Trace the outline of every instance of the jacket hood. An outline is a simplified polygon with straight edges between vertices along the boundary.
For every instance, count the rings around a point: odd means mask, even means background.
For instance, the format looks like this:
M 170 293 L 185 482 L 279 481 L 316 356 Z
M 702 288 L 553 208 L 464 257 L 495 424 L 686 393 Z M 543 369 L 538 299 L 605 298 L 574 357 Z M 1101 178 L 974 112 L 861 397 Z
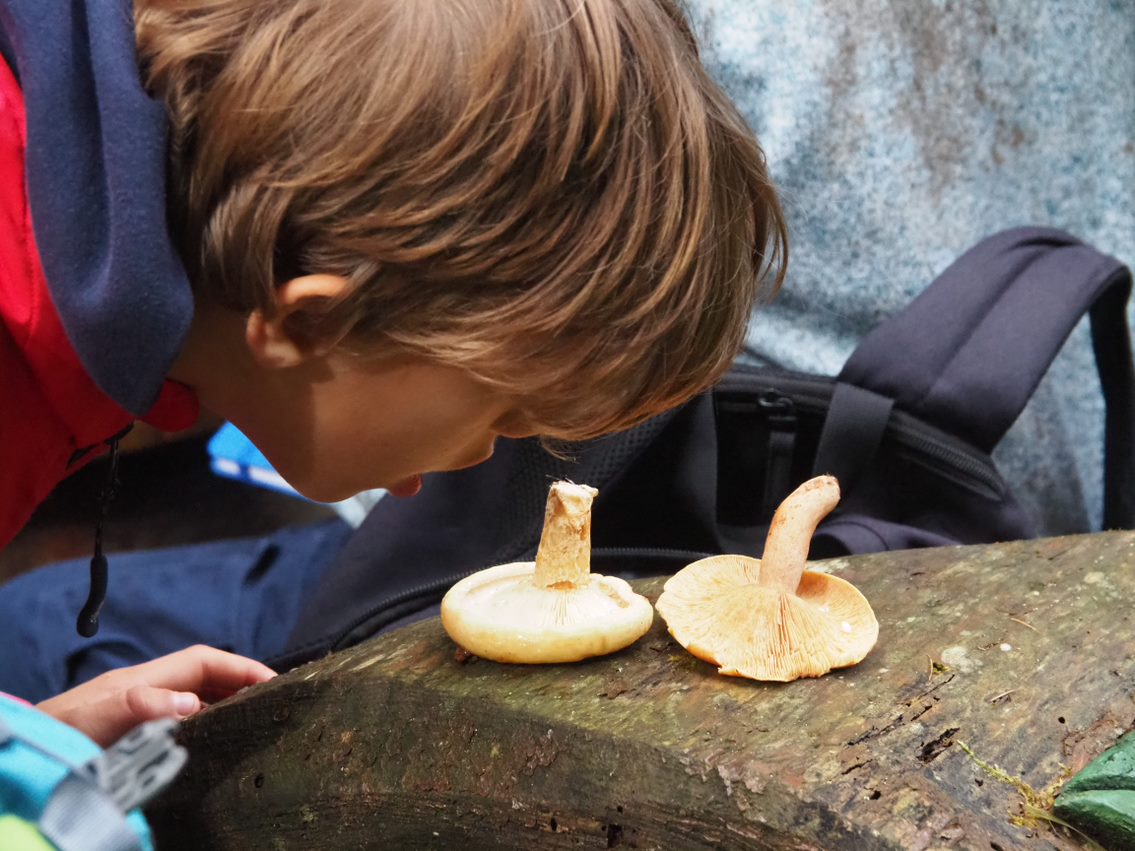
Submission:
M 27 114 L 27 186 L 35 236 L 50 293 L 66 333 L 86 371 L 104 393 L 134 415 L 141 416 L 155 403 L 166 375 L 180 349 L 193 314 L 193 299 L 186 274 L 168 233 L 166 209 L 167 118 L 164 106 L 145 92 L 137 65 L 132 8 L 129 0 L 75 0 L 62 4 L 31 0 L 0 0 L 0 52 L 21 83 Z

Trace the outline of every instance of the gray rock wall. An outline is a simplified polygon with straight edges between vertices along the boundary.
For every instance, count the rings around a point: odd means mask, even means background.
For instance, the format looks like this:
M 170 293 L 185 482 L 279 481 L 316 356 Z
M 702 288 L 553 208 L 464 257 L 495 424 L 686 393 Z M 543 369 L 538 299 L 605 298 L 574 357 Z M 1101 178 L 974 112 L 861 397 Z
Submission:
M 1131 0 L 911 0 L 802 0 L 687 0 L 708 65 L 739 105 L 763 143 L 790 217 L 792 256 L 787 284 L 776 304 L 757 313 L 750 339 L 752 356 L 795 369 L 835 373 L 863 333 L 902 307 L 954 258 L 985 235 L 1015 225 L 1038 224 L 1063 228 L 1128 263 L 1135 263 L 1135 2 Z M 1101 512 L 1102 408 L 1084 323 L 996 455 L 1022 500 L 1036 507 L 1049 534 L 1097 528 Z

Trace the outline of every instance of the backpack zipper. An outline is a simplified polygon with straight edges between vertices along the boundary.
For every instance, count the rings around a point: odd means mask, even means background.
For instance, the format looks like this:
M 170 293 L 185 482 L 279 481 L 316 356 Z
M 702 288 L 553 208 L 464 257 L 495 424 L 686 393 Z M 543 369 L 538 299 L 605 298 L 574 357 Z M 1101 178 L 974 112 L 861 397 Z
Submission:
M 399 592 L 377 604 L 365 615 L 359 618 L 348 628 L 339 633 L 329 645 L 332 650 L 342 649 L 341 642 L 357 629 L 381 613 L 418 598 L 438 595 L 456 583 L 486 568 L 478 568 L 455 575 L 437 579 Z M 608 548 L 601 547 L 592 549 L 592 561 L 609 557 L 653 559 L 672 561 L 681 561 L 686 564 L 708 557 L 712 554 L 698 552 L 663 548 L 612 547 Z M 376 634 L 387 625 L 382 624 L 372 634 Z M 645 574 L 642 578 L 660 574 Z
M 998 497 L 1005 492 L 1004 482 L 983 455 L 963 444 L 957 439 L 949 439 L 937 428 L 901 410 L 895 410 L 884 434 L 914 452 L 903 453 L 907 459 L 916 464 L 929 458 L 938 462 L 940 470 L 957 473 L 986 492 Z M 771 404 L 773 399 L 768 394 L 775 394 L 811 414 L 823 416 L 829 408 L 831 385 L 828 381 L 799 374 L 786 373 L 771 377 L 766 373 L 745 371 L 747 375 L 758 383 L 767 385 L 767 389 L 760 391 L 760 397 Z M 723 386 L 725 390 L 740 390 L 744 388 Z
M 935 462 L 941 472 L 957 474 L 968 486 L 996 496 L 1004 493 L 1006 486 L 987 460 L 958 441 L 949 439 L 935 427 L 897 409 L 886 427 L 886 435 L 908 450 L 903 455 L 913 463 Z M 794 419 L 802 412 L 822 417 L 828 409 L 832 384 L 828 380 L 787 372 L 770 376 L 767 372 L 741 368 L 737 371 L 745 377 L 739 381 L 725 381 L 718 387 L 725 392 L 753 392 L 752 382 L 765 387 L 756 391 L 757 403 L 773 415 Z M 340 644 L 357 629 L 385 611 L 416 599 L 439 594 L 455 583 L 477 572 L 479 568 L 453 576 L 439 578 L 399 592 L 377 604 L 337 635 L 330 645 L 331 649 L 341 649 Z M 624 548 L 594 548 L 592 558 L 621 557 L 693 562 L 709 554 L 661 548 Z M 506 555 L 500 563 L 509 563 Z M 374 632 L 385 628 L 383 623 Z

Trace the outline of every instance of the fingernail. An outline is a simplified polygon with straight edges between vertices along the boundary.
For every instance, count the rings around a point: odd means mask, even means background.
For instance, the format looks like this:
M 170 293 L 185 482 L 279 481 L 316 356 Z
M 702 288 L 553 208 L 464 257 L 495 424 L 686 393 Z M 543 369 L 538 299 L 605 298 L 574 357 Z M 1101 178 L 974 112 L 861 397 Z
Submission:
M 197 711 L 200 705 L 200 701 L 196 695 L 189 693 L 175 693 L 173 696 L 173 704 L 175 712 L 182 717 L 187 716 Z

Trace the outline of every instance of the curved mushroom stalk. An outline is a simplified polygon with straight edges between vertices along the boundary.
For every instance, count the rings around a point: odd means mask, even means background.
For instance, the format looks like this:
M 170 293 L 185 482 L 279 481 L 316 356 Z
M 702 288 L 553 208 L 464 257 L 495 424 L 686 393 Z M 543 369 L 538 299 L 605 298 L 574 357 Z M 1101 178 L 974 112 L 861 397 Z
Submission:
M 653 621 L 653 607 L 622 579 L 590 574 L 591 503 L 598 491 L 587 486 L 558 481 L 550 489 L 541 539 L 535 562 L 500 565 L 478 572 L 456 583 L 443 599 L 441 613 L 442 624 L 452 639 L 472 654 L 501 662 L 534 664 L 568 662 L 610 653 L 628 646 L 648 631 Z
M 825 476 L 807 481 L 785 499 L 774 515 L 762 560 L 733 555 L 717 556 L 692 563 L 667 581 L 656 605 L 674 638 L 692 654 L 719 667 L 719 674 L 763 680 L 784 681 L 817 676 L 861 661 L 877 641 L 878 624 L 871 607 L 860 592 L 843 579 L 805 569 L 810 540 L 818 523 L 838 503 L 838 484 L 833 477 Z
M 793 594 L 799 584 L 805 567 L 812 537 L 818 525 L 838 504 L 840 497 L 839 481 L 827 474 L 806 481 L 784 499 L 775 512 L 770 525 L 760 565 L 758 582 L 763 587 Z

